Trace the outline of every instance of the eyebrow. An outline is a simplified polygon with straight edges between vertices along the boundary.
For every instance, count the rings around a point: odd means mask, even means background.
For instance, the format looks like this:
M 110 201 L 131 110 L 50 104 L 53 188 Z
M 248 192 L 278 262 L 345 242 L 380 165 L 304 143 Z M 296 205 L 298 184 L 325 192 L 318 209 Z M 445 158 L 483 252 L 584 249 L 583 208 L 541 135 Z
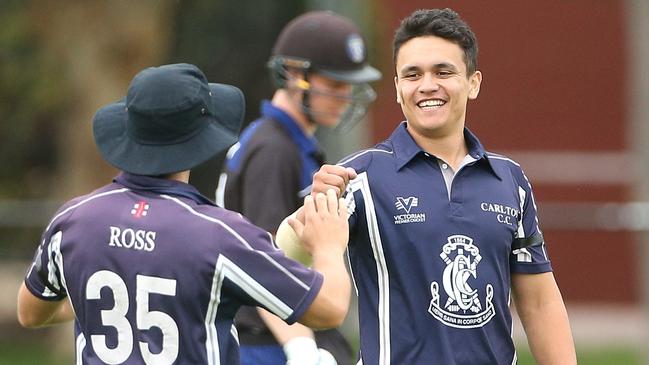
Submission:
M 441 63 L 434 64 L 430 67 L 433 69 L 450 69 L 455 71 L 459 71 L 456 66 L 450 63 L 444 62 L 439 62 Z M 422 67 L 415 65 L 407 65 L 398 72 L 402 74 L 406 73 L 410 71 L 417 71 L 422 69 Z

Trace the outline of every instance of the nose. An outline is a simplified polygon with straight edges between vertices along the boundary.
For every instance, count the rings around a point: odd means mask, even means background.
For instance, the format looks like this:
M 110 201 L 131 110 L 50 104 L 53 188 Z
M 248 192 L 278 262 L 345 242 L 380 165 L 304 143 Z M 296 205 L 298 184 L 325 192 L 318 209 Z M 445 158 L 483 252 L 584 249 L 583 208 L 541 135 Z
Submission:
M 439 85 L 435 77 L 430 73 L 425 73 L 423 76 L 421 83 L 419 87 L 419 92 L 424 93 L 428 93 L 436 91 L 439 89 Z

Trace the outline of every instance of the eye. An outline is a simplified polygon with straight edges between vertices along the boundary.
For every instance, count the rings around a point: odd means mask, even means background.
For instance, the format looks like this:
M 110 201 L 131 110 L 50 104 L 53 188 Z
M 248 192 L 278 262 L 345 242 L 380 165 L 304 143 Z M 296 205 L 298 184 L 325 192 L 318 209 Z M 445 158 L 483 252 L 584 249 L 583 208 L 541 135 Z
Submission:
M 403 79 L 414 79 L 420 76 L 420 74 L 416 72 L 409 72 L 404 74 L 400 77 Z
M 453 75 L 454 73 L 452 71 L 446 70 L 439 70 L 437 73 L 438 76 L 441 77 L 448 77 Z

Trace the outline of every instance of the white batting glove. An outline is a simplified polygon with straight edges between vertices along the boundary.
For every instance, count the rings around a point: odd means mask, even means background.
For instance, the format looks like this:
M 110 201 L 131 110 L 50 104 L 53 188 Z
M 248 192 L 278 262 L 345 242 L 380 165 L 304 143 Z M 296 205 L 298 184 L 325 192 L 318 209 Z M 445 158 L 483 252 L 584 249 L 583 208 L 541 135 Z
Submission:
M 283 347 L 284 352 L 287 358 L 287 362 L 286 365 L 337 365 L 335 358 L 326 350 L 318 348 L 316 343 L 312 338 L 306 337 L 297 337 L 288 341 Z
M 337 365 L 337 361 L 336 360 L 330 352 L 325 349 L 321 348 L 318 349 L 319 355 L 319 360 L 317 364 L 320 365 Z

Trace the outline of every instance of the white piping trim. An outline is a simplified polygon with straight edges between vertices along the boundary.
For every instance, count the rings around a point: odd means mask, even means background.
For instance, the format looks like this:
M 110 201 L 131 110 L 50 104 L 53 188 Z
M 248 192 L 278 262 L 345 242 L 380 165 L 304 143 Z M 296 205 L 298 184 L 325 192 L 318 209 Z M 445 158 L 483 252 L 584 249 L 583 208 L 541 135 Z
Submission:
M 267 308 L 279 317 L 285 320 L 292 314 L 293 310 L 251 277 L 246 272 L 225 256 L 220 255 L 216 263 L 212 282 L 210 299 L 205 319 L 206 339 L 206 352 L 208 365 L 220 365 L 220 354 L 218 334 L 216 326 L 216 319 L 221 299 L 221 291 L 224 280 L 227 278 L 240 287 L 249 295 Z M 232 335 L 238 340 L 236 333 Z M 229 332 L 232 334 L 232 327 Z
M 378 365 L 389 365 L 391 356 L 390 325 L 390 298 L 389 275 L 378 225 L 378 221 L 371 193 L 370 186 L 366 171 L 350 182 L 352 192 L 357 191 L 361 191 L 365 203 L 367 224 L 369 236 L 376 264 L 378 288 L 378 305 L 379 349 L 379 360 Z
M 225 191 L 227 180 L 227 172 L 226 174 L 225 172 L 220 174 L 215 193 L 215 202 L 218 206 L 223 207 L 225 207 L 224 198 L 225 200 Z
M 52 219 L 44 231 L 48 231 L 53 223 L 60 217 L 68 212 L 73 209 L 77 208 L 77 207 L 97 198 L 118 193 L 125 192 L 131 189 L 125 188 L 120 189 L 112 190 L 88 197 L 85 199 L 67 208 L 52 218 Z
M 371 152 L 380 152 L 389 154 L 393 154 L 393 151 L 389 151 L 378 149 L 368 149 L 360 152 L 354 155 L 349 157 L 345 160 L 340 161 L 337 165 L 343 165 L 348 163 L 361 156 Z
M 256 252 L 262 256 L 277 268 L 285 274 L 292 280 L 303 288 L 308 290 L 310 286 L 303 282 L 292 273 L 276 261 L 265 252 L 254 250 L 251 245 L 232 228 L 219 219 L 211 217 L 196 211 L 191 207 L 177 198 L 163 194 L 161 197 L 175 202 L 186 209 L 192 214 L 206 220 L 217 224 L 221 226 L 247 248 Z
M 76 356 L 75 363 L 77 365 L 83 365 L 83 349 L 84 351 L 86 345 L 86 341 L 85 337 L 82 332 L 77 336 L 75 346 L 76 350 L 75 352 Z

